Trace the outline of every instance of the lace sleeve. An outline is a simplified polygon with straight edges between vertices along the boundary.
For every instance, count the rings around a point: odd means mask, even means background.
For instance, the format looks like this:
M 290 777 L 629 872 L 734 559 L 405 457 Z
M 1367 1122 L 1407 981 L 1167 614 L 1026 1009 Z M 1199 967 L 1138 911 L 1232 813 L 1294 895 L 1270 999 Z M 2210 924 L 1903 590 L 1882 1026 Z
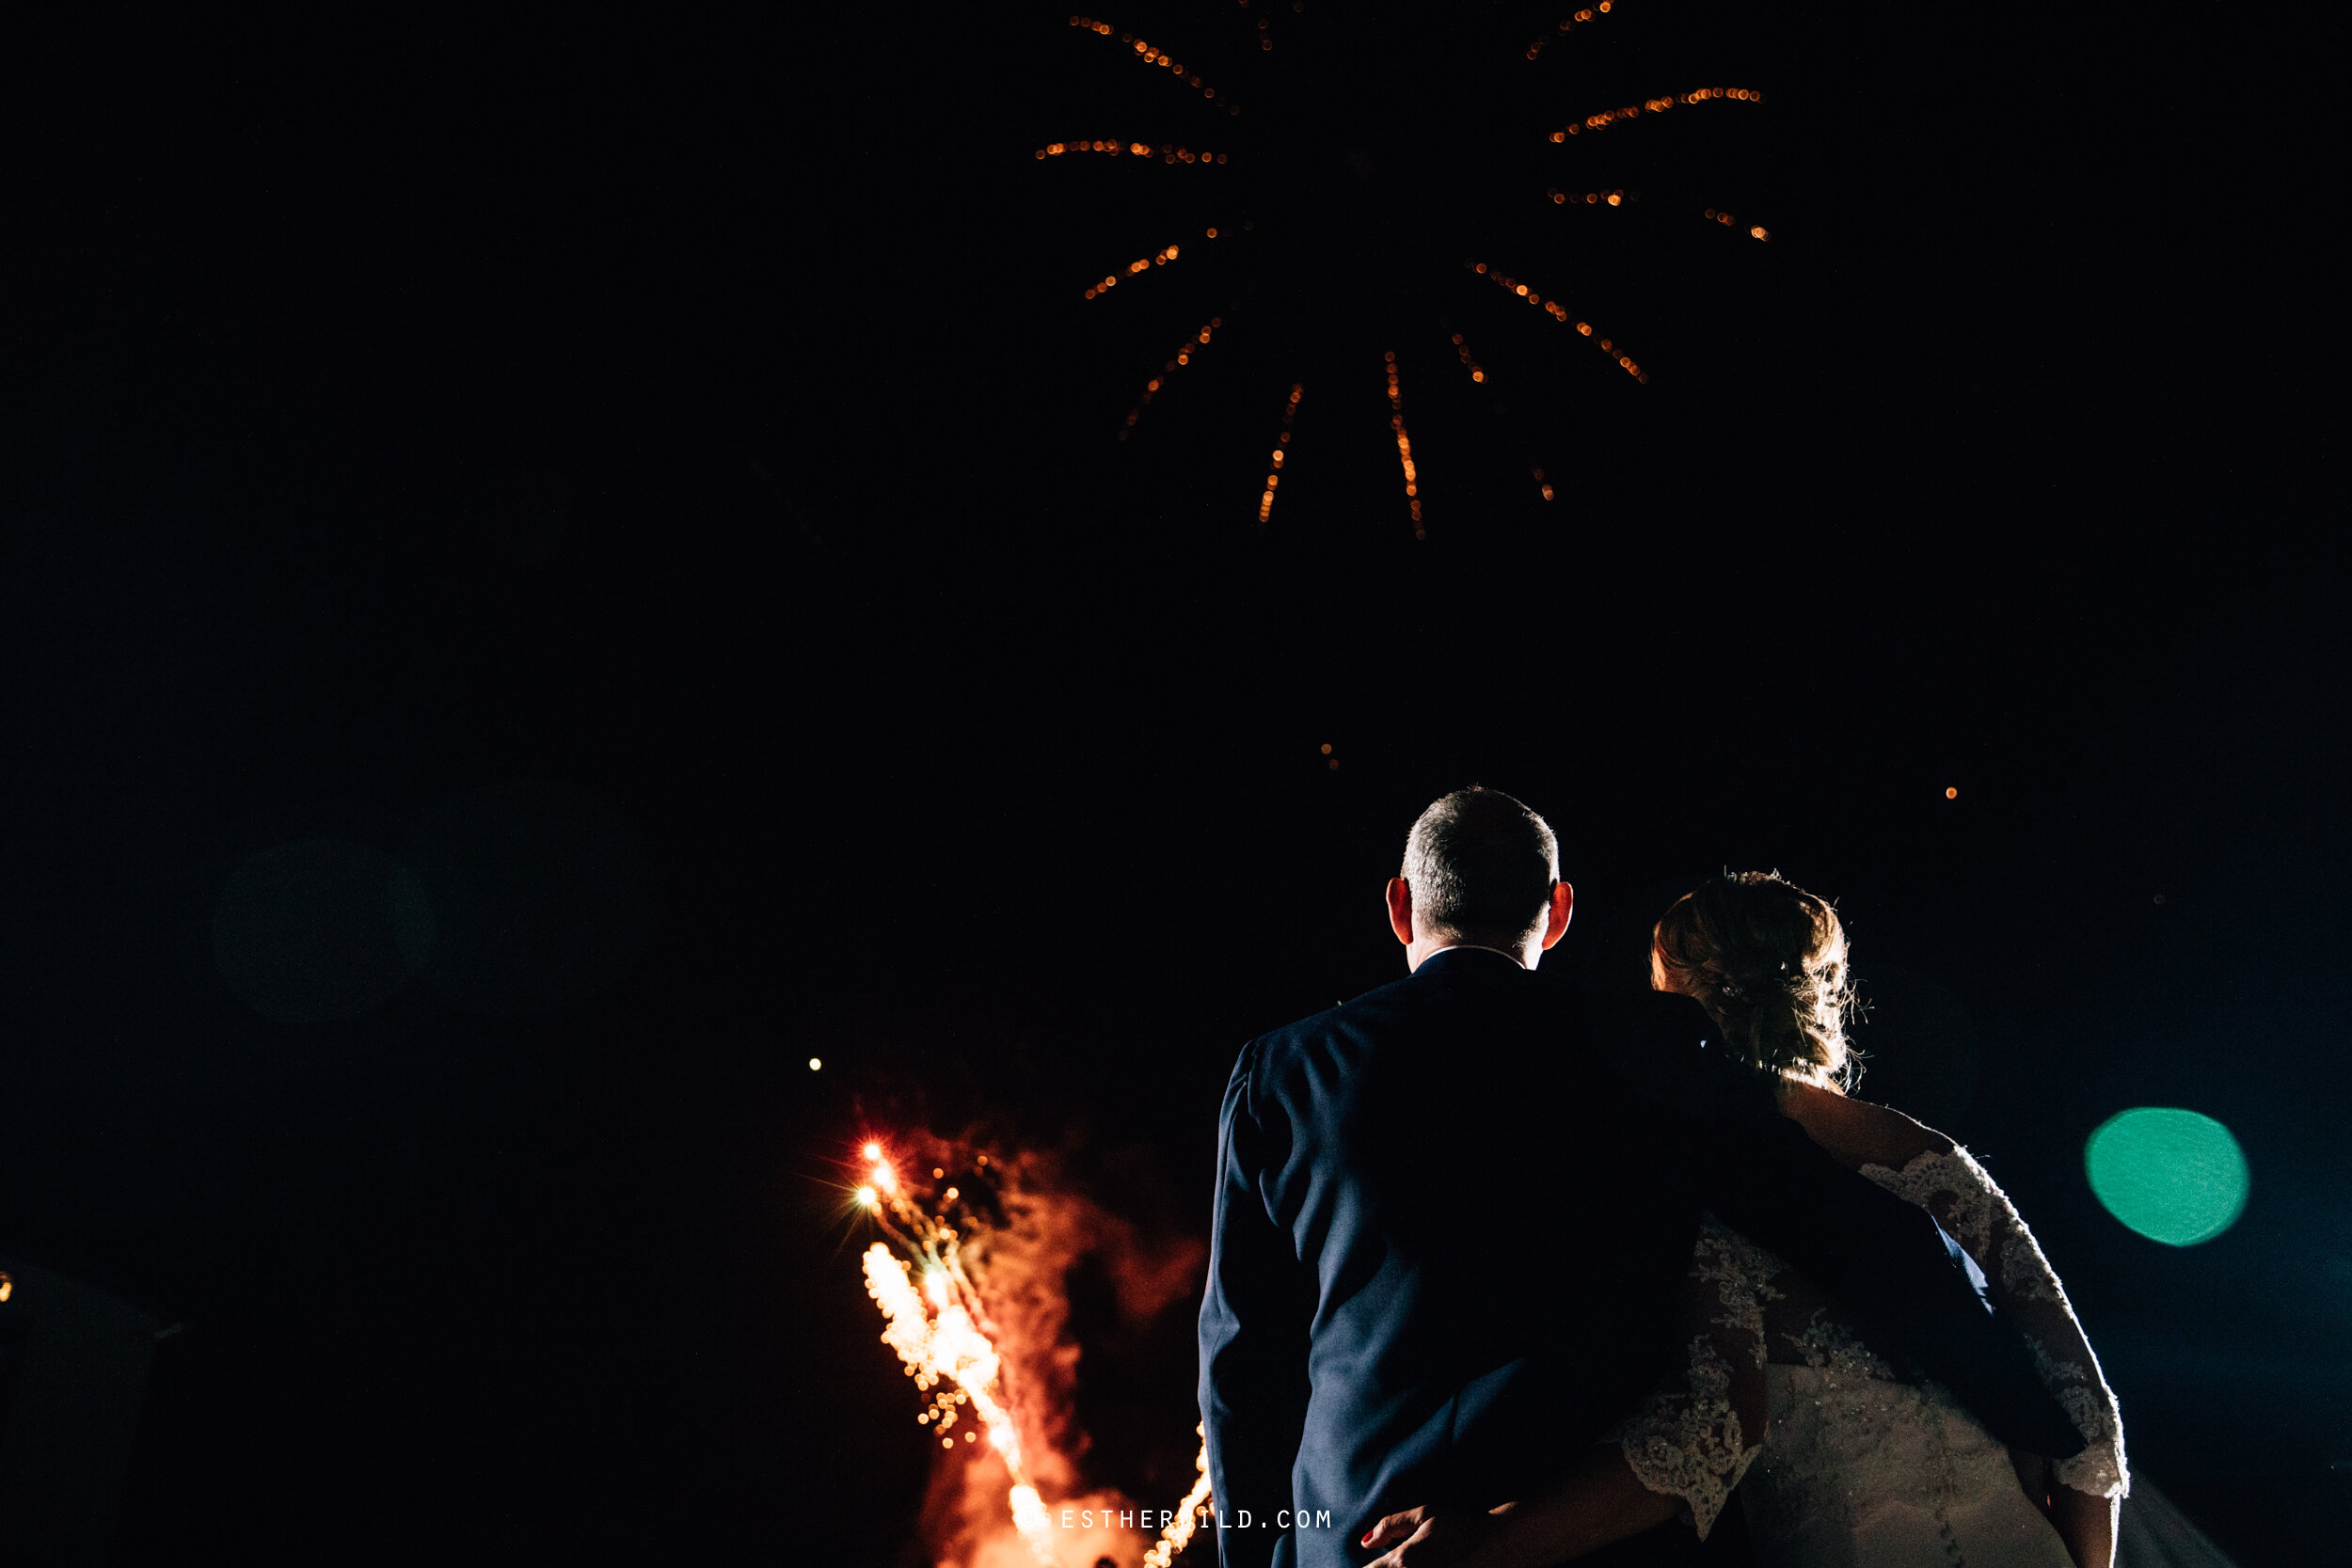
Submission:
M 2078 1492 L 2111 1497 L 2127 1494 L 2129 1481 L 2119 1406 L 2053 1270 L 2017 1211 L 1978 1161 L 1957 1145 L 1950 1153 L 1928 1150 L 1898 1171 L 1866 1164 L 1861 1173 L 1898 1196 L 1930 1212 L 1976 1260 L 1985 1275 L 1995 1307 L 2026 1334 L 2043 1381 L 2088 1441 L 2082 1453 L 2055 1463 L 2058 1481 Z
M 1769 1283 L 1781 1265 L 1771 1256 L 1708 1217 L 1702 1230 L 1686 1282 L 1683 1327 L 1688 1338 L 1686 1364 L 1669 1374 L 1637 1412 L 1613 1432 L 1634 1476 L 1648 1491 L 1679 1498 L 1689 1520 L 1703 1541 L 1763 1444 L 1767 1420 L 1763 1302 L 1780 1295 Z

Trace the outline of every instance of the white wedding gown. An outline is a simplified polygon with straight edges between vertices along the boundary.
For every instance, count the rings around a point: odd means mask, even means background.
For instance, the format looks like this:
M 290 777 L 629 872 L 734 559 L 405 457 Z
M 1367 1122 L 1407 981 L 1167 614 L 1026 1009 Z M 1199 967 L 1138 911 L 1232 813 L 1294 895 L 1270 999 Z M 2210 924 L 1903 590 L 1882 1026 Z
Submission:
M 1939 1386 L 1907 1374 L 1864 1344 L 1835 1303 L 1783 1260 L 1709 1218 L 1688 1279 L 1689 1364 L 1616 1433 L 1633 1472 L 1650 1491 L 1676 1496 L 1703 1539 L 1737 1487 L 1757 1561 L 1778 1568 L 1903 1568 L 1965 1563 L 1970 1568 L 2072 1568 L 2059 1535 L 2025 1494 L 2006 1449 Z M 1959 1148 L 1923 1153 L 1899 1171 L 1866 1164 L 1862 1174 L 1931 1212 L 1983 1269 L 1994 1305 L 2027 1336 L 2045 1383 L 2085 1434 L 2087 1449 L 2056 1465 L 2056 1479 L 2079 1492 L 2113 1497 L 2128 1489 L 2119 1410 L 2054 1273 L 2013 1207 L 1974 1158 Z

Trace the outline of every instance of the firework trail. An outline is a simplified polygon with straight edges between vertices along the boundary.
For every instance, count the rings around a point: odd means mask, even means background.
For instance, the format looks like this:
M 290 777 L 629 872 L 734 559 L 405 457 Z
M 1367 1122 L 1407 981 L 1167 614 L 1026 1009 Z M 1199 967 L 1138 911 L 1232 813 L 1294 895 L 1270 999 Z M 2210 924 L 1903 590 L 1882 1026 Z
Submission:
M 1055 1432 L 1033 1418 L 1030 1433 L 1044 1445 L 1025 1442 L 1014 1398 L 1006 1389 L 1007 1346 L 1020 1333 L 992 1319 L 988 1243 L 996 1230 L 956 1185 L 939 1191 L 936 1208 L 915 1200 L 879 1142 L 866 1144 L 866 1180 L 851 1196 L 889 1240 L 869 1245 L 861 1259 L 867 1291 L 886 1322 L 882 1337 L 926 1400 L 916 1420 L 937 1433 L 945 1451 L 985 1440 L 1009 1477 L 1003 1506 L 1021 1540 L 1039 1563 L 1057 1564 L 1056 1543 L 1070 1538 L 1057 1528 L 1040 1482 L 1063 1480 L 1070 1466 L 1054 1449 Z M 1106 1522 L 1113 1511 L 1160 1524 L 1159 1538 L 1143 1556 L 1144 1568 L 1168 1568 L 1193 1535 L 1209 1497 L 1204 1447 L 1196 1459 L 1197 1481 L 1173 1511 L 1107 1510 L 1108 1497 L 1064 1499 L 1095 1504 Z M 1060 1325 L 1057 1321 L 1025 1324 L 1027 1338 L 1052 1341 Z M 1180 1250 L 1167 1276 L 1188 1275 L 1192 1260 Z M 1065 1215 L 1065 1229 L 1086 1231 L 1084 1217 Z M 1040 1474 L 1041 1459 L 1054 1460 L 1051 1477 Z M 1084 1241 L 1064 1238 L 1071 1250 L 1083 1250 Z M 1165 1287 L 1154 1281 L 1149 1293 L 1165 1294 Z

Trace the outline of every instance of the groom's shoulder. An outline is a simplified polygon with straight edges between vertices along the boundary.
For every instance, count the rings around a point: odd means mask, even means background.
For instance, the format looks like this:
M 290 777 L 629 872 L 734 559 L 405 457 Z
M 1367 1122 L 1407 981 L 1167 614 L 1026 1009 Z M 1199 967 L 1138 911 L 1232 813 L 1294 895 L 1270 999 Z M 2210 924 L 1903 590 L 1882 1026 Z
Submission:
M 1535 985 L 1534 975 L 1517 976 L 1525 983 L 1464 987 L 1434 980 L 1427 973 L 1406 975 L 1257 1037 L 1245 1054 L 1266 1066 L 1306 1055 L 1345 1054 L 1402 1043 L 1431 1033 L 1460 1040 L 1467 1026 L 1473 1037 L 1497 1028 L 1508 1034 L 1534 1031 L 1564 1044 L 1587 1033 L 1581 994 L 1572 985 Z
M 1311 1040 L 1338 1030 L 1359 1028 L 1377 1020 L 1393 1003 L 1402 982 L 1393 982 L 1268 1031 L 1258 1037 L 1258 1043 L 1269 1046 Z
M 1244 1049 L 1244 1059 L 1270 1068 L 1306 1053 L 1349 1041 L 1367 1043 L 1395 1033 L 1406 1006 L 1410 976 L 1403 977 L 1260 1035 Z

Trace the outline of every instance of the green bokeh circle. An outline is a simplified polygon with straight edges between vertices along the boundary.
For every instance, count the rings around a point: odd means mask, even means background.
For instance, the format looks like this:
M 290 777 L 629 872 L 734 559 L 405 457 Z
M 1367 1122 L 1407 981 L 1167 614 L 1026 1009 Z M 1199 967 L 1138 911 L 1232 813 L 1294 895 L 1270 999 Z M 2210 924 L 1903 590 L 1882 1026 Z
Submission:
M 2090 1186 L 2110 1213 L 2133 1231 L 2172 1246 L 2189 1246 L 2217 1237 L 2234 1224 L 2245 1207 L 2250 1183 L 2249 1169 L 2237 1141 L 2222 1123 L 2200 1113 L 2177 1108 L 2141 1107 L 2121 1112 L 2095 1130 L 2085 1146 L 2085 1164 Z

